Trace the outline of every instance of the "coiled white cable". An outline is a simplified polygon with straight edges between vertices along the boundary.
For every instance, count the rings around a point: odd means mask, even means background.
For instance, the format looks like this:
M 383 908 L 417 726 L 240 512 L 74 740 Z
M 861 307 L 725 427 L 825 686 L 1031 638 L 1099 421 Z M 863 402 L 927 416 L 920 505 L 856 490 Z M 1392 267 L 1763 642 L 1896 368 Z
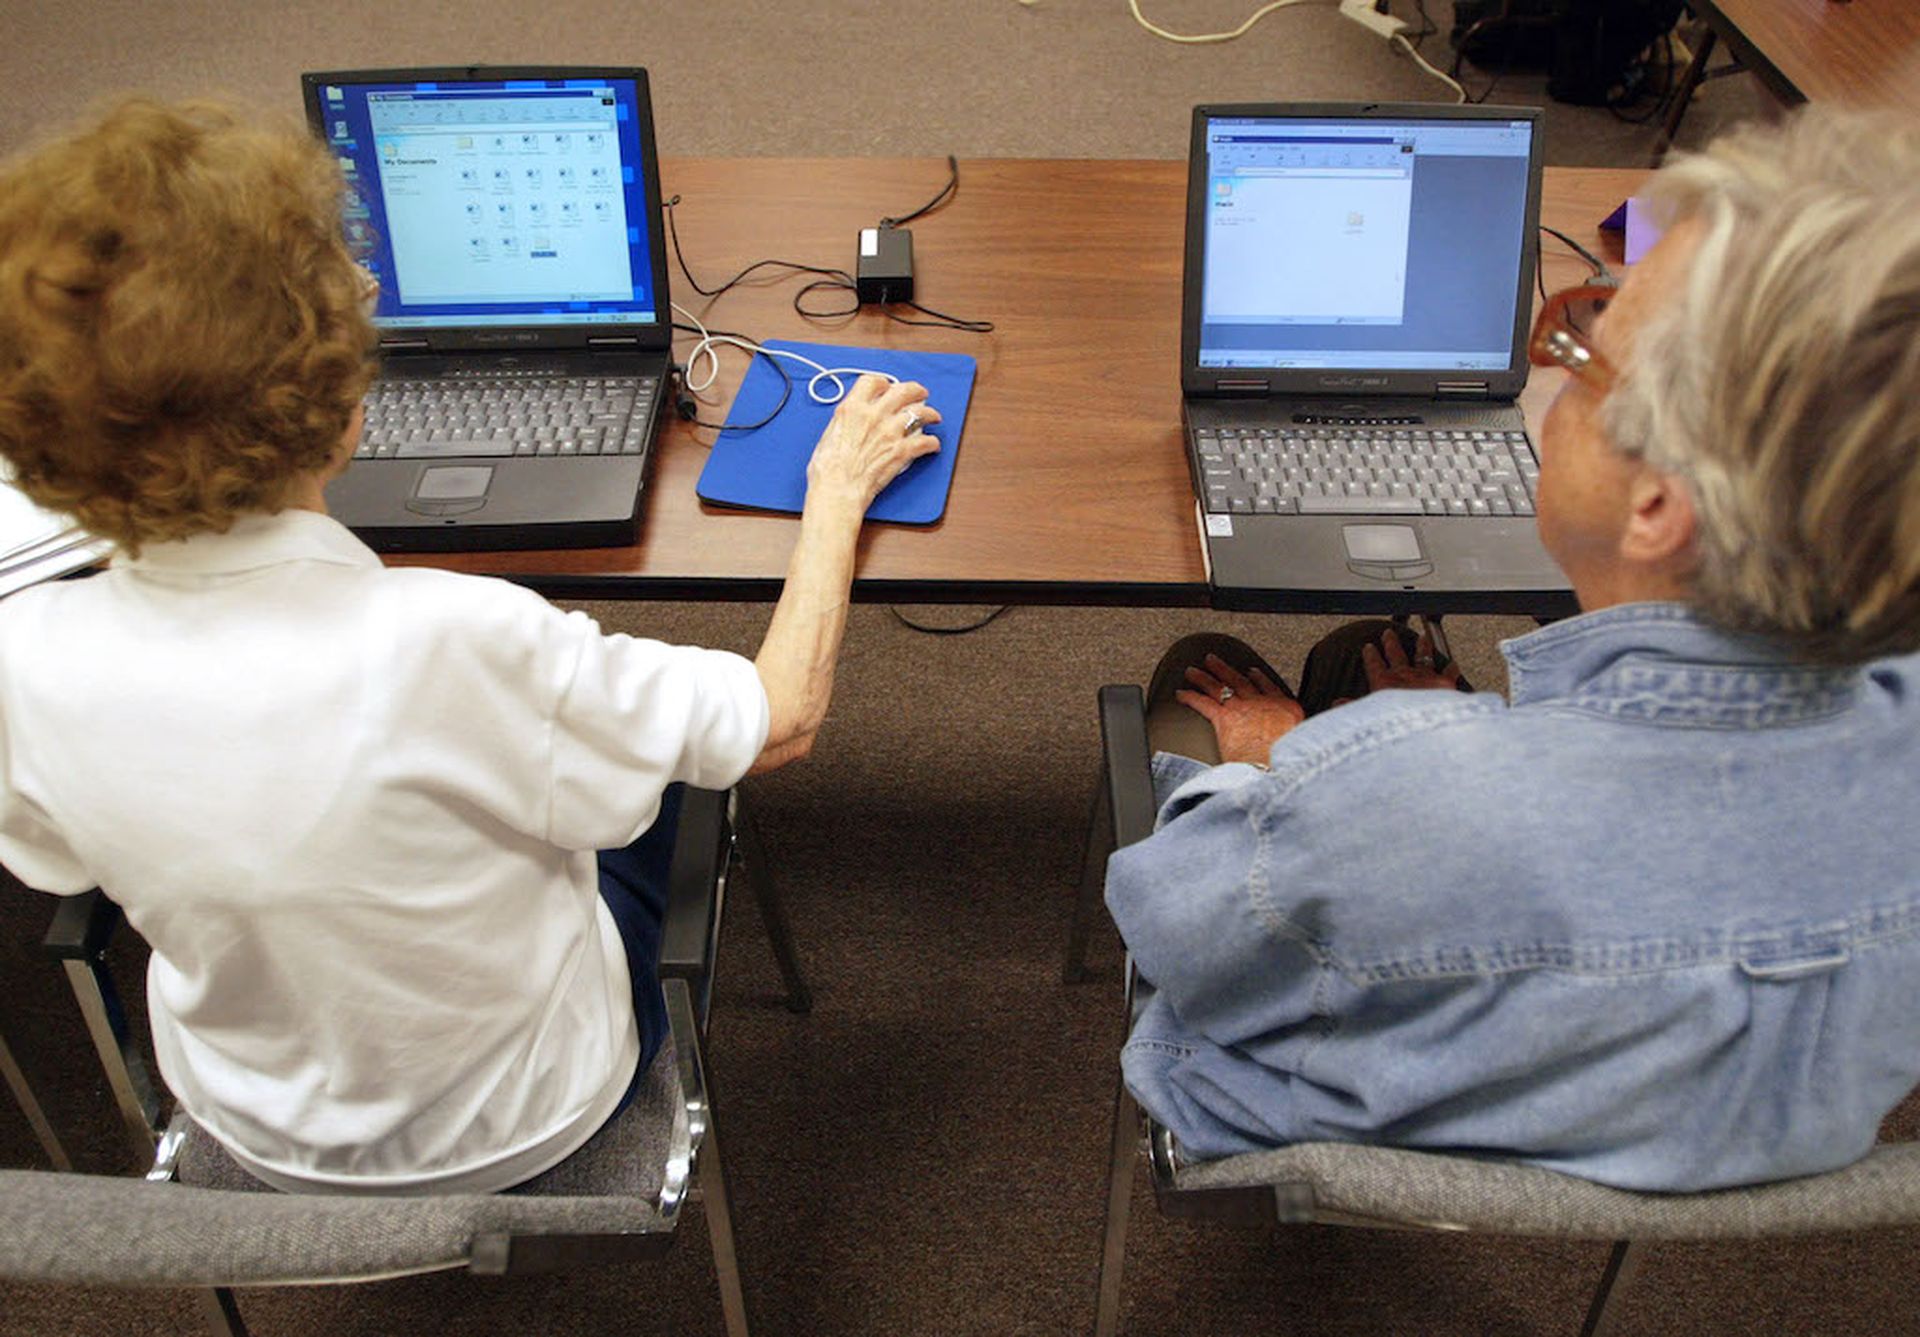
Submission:
M 731 346 L 772 358 L 785 358 L 816 370 L 807 383 L 808 396 L 814 403 L 828 406 L 836 404 L 844 397 L 849 387 L 842 377 L 874 374 L 896 384 L 900 378 L 882 370 L 853 367 L 828 367 L 808 357 L 790 350 L 770 348 L 741 337 L 711 332 L 698 317 L 677 302 L 672 302 L 672 308 L 697 328 L 700 338 L 686 358 L 685 389 L 697 396 L 713 384 L 719 373 L 717 346 Z M 695 370 L 703 356 L 707 364 L 704 376 Z M 820 389 L 821 381 L 831 381 L 831 394 Z

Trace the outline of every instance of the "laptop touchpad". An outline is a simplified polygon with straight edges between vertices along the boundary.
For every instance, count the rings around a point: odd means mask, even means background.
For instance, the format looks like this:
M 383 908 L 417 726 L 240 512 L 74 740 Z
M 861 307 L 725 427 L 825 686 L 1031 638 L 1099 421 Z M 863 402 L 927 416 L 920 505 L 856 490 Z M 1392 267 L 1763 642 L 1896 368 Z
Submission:
M 472 512 L 482 507 L 494 473 L 492 466 L 432 466 L 421 471 L 412 496 L 407 503 L 408 509 L 420 514 L 448 516 Z
M 1393 524 L 1351 524 L 1342 527 L 1348 556 L 1353 561 L 1398 563 L 1421 561 L 1423 556 L 1417 535 L 1411 526 Z

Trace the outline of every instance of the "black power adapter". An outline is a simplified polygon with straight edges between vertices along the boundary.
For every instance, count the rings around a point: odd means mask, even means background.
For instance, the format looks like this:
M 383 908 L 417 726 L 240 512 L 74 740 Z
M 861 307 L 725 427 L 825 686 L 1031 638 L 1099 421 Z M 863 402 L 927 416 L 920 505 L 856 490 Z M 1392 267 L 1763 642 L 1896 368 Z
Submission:
M 862 229 L 859 233 L 855 272 L 857 300 L 861 305 L 910 302 L 914 294 L 912 236 L 909 230 L 891 226 Z

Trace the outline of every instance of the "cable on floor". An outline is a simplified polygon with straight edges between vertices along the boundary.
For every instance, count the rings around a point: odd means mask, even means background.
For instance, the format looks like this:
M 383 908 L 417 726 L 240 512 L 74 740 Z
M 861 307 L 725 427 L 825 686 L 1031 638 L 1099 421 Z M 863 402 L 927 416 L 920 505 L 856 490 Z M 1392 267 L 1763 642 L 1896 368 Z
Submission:
M 889 606 L 889 613 L 902 625 L 916 632 L 937 636 L 951 636 L 967 634 L 981 629 L 990 624 L 1009 611 L 1011 605 L 1003 605 L 993 609 L 985 615 L 972 623 L 950 627 L 919 623 L 901 613 L 898 606 Z

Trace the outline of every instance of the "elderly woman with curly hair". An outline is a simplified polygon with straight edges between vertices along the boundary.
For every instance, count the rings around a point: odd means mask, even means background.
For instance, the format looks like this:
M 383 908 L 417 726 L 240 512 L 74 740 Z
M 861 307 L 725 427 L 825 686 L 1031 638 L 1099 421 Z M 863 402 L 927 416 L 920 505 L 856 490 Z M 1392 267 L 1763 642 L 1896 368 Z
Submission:
M 390 570 L 326 512 L 322 486 L 351 459 L 372 367 L 366 279 L 342 239 L 340 170 L 318 143 L 210 106 L 130 102 L 88 128 L 0 167 L 0 450 L 26 494 L 120 545 L 105 575 L 25 591 L 0 604 L 0 859 L 29 885 L 64 894 L 101 885 L 153 947 L 148 994 L 160 1069 L 185 1108 L 251 1173 L 280 1188 L 349 1191 L 494 1191 L 531 1178 L 575 1151 L 627 1101 L 666 1029 L 657 971 L 659 921 L 679 783 L 718 788 L 806 753 L 823 720 L 842 636 L 858 531 L 871 498 L 934 440 L 912 424 L 939 420 L 917 385 L 859 381 L 818 443 L 788 580 L 757 659 L 610 634 L 507 583 L 428 570 Z
M 1671 226 L 1619 290 L 1575 289 L 1546 302 L 1532 340 L 1533 359 L 1571 371 L 1541 429 L 1538 530 L 1577 594 L 1583 614 L 1504 644 L 1511 697 L 1455 692 L 1455 676 L 1391 637 L 1369 659 L 1356 702 L 1316 711 L 1238 643 L 1179 647 L 1163 663 L 1156 714 L 1206 721 L 1211 736 L 1184 750 L 1159 731 L 1160 829 L 1112 860 L 1107 902 L 1153 991 L 1123 1055 L 1130 1088 L 1198 1159 L 1296 1141 L 1347 1140 L 1512 1156 L 1624 1188 L 1688 1191 L 1821 1172 L 1865 1154 L 1882 1119 L 1920 1080 L 1920 540 L 1920 128 L 1909 119 L 1809 112 L 1775 128 L 1745 130 L 1657 174 L 1649 191 Z

